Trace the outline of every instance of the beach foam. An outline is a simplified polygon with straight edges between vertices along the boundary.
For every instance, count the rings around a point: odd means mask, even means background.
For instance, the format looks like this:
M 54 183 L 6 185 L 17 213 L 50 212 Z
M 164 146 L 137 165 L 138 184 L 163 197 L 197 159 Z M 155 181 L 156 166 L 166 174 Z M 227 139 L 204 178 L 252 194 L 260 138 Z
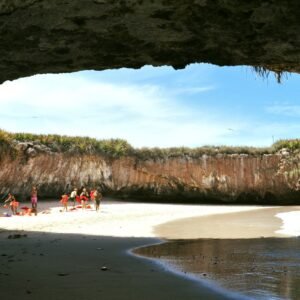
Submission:
M 300 236 L 300 211 L 292 211 L 294 212 L 280 213 L 275 216 L 283 220 L 283 224 L 280 230 L 277 231 L 277 233 L 285 234 L 291 236 Z

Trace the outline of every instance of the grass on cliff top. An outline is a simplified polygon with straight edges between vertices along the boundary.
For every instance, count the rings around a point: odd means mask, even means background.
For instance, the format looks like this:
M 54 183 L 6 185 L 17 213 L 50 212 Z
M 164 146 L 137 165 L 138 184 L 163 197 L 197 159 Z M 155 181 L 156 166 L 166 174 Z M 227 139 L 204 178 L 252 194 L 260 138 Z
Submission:
M 11 134 L 7 132 L 0 129 L 0 162 L 2 158 L 3 155 L 3 157 L 8 154 L 9 155 L 12 157 L 14 157 L 16 153 L 16 150 L 12 147 L 12 143 Z
M 279 140 L 275 142 L 272 146 L 273 147 L 275 151 L 277 151 L 284 148 L 288 149 L 293 151 L 296 150 L 300 149 L 300 139 L 287 139 L 285 140 Z
M 99 140 L 88 137 L 74 137 L 62 135 L 40 135 L 28 133 L 10 133 L 0 129 L 0 145 L 2 149 L 9 147 L 16 141 L 19 142 L 29 142 L 35 145 L 43 145 L 48 147 L 52 151 L 58 152 L 102 154 L 110 157 L 133 156 L 142 159 L 160 159 L 172 157 L 183 157 L 185 156 L 197 158 L 205 154 L 209 155 L 226 154 L 246 154 L 250 155 L 269 154 L 274 153 L 283 148 L 287 148 L 293 150 L 300 149 L 300 139 L 290 140 L 279 140 L 270 147 L 263 148 L 251 147 L 208 146 L 205 146 L 197 148 L 179 147 L 165 148 L 147 148 L 135 149 L 125 140 L 119 139 Z
M 13 140 L 20 142 L 30 142 L 47 146 L 50 150 L 58 152 L 88 153 L 97 153 L 106 154 L 110 156 L 117 157 L 121 156 L 128 155 L 132 152 L 133 148 L 126 140 L 118 139 L 98 140 L 94 138 L 86 137 L 82 137 L 74 136 L 74 137 L 62 135 L 39 135 L 27 133 L 16 133 L 11 135 Z

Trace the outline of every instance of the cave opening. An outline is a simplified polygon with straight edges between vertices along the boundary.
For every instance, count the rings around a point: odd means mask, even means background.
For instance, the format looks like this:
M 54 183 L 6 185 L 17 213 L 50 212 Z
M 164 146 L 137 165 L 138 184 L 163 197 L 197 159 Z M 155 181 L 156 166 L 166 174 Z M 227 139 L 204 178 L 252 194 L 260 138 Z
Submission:
M 1 98 L 1 129 L 11 132 L 25 132 L 37 134 L 57 134 L 75 136 L 86 136 L 99 139 L 123 139 L 135 148 L 148 147 L 168 148 L 172 147 L 231 146 L 268 147 L 278 140 L 296 138 L 299 130 L 298 119 L 299 104 L 296 96 L 299 90 L 299 78 L 294 73 L 281 84 L 276 83 L 276 77 L 270 76 L 262 71 L 253 72 L 251 67 L 219 67 L 208 64 L 193 64 L 180 71 L 169 67 L 158 67 L 146 66 L 138 70 L 124 68 L 117 70 L 95 71 L 84 71 L 67 74 L 54 74 L 38 75 L 12 81 L 7 81 L 0 86 Z

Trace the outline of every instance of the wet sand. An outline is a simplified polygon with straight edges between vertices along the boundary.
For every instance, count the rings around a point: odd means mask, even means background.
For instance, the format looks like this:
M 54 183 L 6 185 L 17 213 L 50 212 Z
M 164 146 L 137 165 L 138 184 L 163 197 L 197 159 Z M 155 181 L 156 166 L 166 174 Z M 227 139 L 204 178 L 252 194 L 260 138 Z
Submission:
M 179 299 L 230 299 L 223 295 L 218 293 L 194 281 L 179 277 L 171 273 L 161 266 L 149 261 L 127 254 L 128 249 L 157 242 L 153 239 L 147 239 L 100 237 L 80 235 L 22 232 L 1 232 L 0 237 L 0 287 L 1 299 L 12 300 L 16 299 L 57 300 L 71 299 L 75 300 L 110 299 L 114 300 L 125 299 Z M 28 236 L 15 239 L 8 239 L 11 234 L 25 234 Z
M 299 206 L 291 206 L 289 207 L 267 207 L 261 210 L 233 213 L 218 215 L 213 215 L 177 220 L 160 225 L 155 227 L 155 234 L 166 239 L 192 239 L 207 238 L 230 239 L 243 239 L 266 237 L 285 237 L 292 236 L 287 233 L 282 233 L 280 230 L 284 222 L 280 218 L 276 216 L 277 214 L 298 211 L 300 210 Z

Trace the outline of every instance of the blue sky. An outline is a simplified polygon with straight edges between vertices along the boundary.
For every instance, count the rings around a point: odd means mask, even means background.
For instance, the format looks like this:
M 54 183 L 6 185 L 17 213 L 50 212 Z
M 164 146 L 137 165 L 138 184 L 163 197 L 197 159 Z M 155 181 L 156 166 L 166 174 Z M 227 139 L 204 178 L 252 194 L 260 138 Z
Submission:
M 221 145 L 236 146 L 240 145 L 257 146 L 270 146 L 274 140 L 289 138 L 299 138 L 300 126 L 300 75 L 293 74 L 284 79 L 282 84 L 278 84 L 272 74 L 266 79 L 259 77 L 248 67 L 221 67 L 205 64 L 193 64 L 182 70 L 174 70 L 170 67 L 157 68 L 146 66 L 139 70 L 123 69 L 98 72 L 86 71 L 68 74 L 46 75 L 39 75 L 3 83 L 0 87 L 0 128 L 14 132 L 51 133 L 87 136 L 99 138 L 123 138 L 136 147 L 155 147 L 185 146 L 194 147 L 208 145 Z

